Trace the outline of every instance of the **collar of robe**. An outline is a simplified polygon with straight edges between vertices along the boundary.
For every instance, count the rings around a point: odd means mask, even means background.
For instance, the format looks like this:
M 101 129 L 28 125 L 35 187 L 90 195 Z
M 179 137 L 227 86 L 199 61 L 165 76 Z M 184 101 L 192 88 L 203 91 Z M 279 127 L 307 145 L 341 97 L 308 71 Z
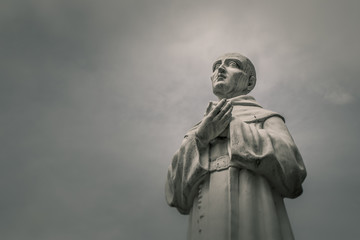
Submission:
M 233 104 L 231 105 L 236 105 L 251 106 L 263 108 L 256 102 L 255 98 L 249 95 L 241 95 L 236 97 L 231 98 L 227 99 Z M 210 102 L 214 105 L 217 105 L 218 102 L 216 101 L 212 101 Z
M 246 123 L 264 123 L 268 118 L 273 117 L 279 117 L 285 122 L 284 117 L 278 113 L 262 108 L 256 101 L 254 97 L 247 95 L 243 95 L 228 99 L 234 107 L 232 111 L 233 121 L 238 120 L 242 121 Z M 217 105 L 218 101 L 209 101 L 210 108 L 208 107 L 204 115 L 206 115 Z M 190 129 L 186 135 L 188 135 L 195 131 L 200 124 L 202 122 L 200 121 Z M 230 130 L 235 126 L 230 123 Z
M 240 119 L 243 121 L 248 123 L 253 122 L 263 122 L 267 119 L 274 116 L 280 117 L 285 123 L 285 121 L 284 117 L 277 113 L 263 108 L 262 107 L 261 105 L 257 103 L 254 97 L 247 95 L 241 95 L 236 97 L 228 99 L 234 107 L 232 113 L 233 117 Z M 218 101 L 210 101 L 209 105 L 211 105 L 207 112 L 204 114 L 207 115 L 218 103 Z

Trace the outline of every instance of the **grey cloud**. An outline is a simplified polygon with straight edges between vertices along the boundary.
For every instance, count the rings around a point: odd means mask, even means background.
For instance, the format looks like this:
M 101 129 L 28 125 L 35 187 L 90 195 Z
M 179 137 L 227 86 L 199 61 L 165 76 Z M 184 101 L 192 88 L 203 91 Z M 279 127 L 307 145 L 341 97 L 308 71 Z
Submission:
M 359 189 L 357 153 L 358 133 L 356 119 L 358 119 L 359 63 L 358 3 L 354 1 L 310 1 L 294 2 L 282 1 L 253 3 L 249 2 L 227 1 L 220 3 L 213 1 L 77 1 L 7 1 L 2 4 L 0 26 L 2 51 L 0 76 L 1 140 L 1 198 L 0 237 L 4 239 L 185 239 L 187 219 L 165 205 L 163 190 L 167 167 L 186 130 L 200 120 L 209 100 L 213 100 L 209 79 L 212 61 L 223 52 L 240 51 L 253 60 L 258 72 L 258 84 L 253 94 L 264 107 L 280 112 L 285 116 L 289 128 L 303 155 L 309 174 L 304 184 L 304 195 L 297 199 L 287 201 L 289 213 L 297 239 L 337 239 L 341 236 L 356 236 L 357 203 L 360 197 L 354 189 Z

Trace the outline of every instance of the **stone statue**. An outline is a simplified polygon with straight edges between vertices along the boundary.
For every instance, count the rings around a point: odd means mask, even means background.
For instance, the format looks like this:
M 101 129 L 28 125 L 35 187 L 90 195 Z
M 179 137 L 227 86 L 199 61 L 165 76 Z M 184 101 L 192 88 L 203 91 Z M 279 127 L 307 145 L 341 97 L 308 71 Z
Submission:
M 283 198 L 297 198 L 302 192 L 302 183 L 306 176 L 306 170 L 301 156 L 285 124 L 284 117 L 275 112 L 264 109 L 257 103 L 253 97 L 247 95 L 254 87 L 256 83 L 256 77 L 255 68 L 248 58 L 236 53 L 231 53 L 220 57 L 213 63 L 213 73 L 211 77 L 213 92 L 218 98 L 219 102 L 210 102 L 207 108 L 203 119 L 191 129 L 186 134 L 180 148 L 174 156 L 168 171 L 166 186 L 166 199 L 169 205 L 177 208 L 181 214 L 190 214 L 188 234 L 188 240 L 288 240 L 294 239 L 284 203 Z

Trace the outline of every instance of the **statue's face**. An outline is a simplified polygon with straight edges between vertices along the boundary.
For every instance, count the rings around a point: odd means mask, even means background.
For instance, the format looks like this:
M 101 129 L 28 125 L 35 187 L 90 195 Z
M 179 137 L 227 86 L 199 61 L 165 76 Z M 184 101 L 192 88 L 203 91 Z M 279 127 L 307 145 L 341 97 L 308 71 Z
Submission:
M 245 70 L 245 65 L 247 60 L 244 56 L 231 54 L 229 55 L 225 55 L 219 58 L 214 62 L 213 67 L 213 73 L 211 76 L 212 86 L 214 94 L 220 98 L 230 98 L 241 95 L 245 94 L 248 86 L 249 74 Z

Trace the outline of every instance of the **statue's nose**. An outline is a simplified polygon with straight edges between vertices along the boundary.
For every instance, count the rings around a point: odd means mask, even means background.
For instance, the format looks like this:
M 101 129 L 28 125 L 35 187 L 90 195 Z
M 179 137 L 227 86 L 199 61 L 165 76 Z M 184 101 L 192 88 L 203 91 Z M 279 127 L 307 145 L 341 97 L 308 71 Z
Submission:
M 219 72 L 224 73 L 225 71 L 224 65 L 223 64 L 219 66 L 218 71 Z

